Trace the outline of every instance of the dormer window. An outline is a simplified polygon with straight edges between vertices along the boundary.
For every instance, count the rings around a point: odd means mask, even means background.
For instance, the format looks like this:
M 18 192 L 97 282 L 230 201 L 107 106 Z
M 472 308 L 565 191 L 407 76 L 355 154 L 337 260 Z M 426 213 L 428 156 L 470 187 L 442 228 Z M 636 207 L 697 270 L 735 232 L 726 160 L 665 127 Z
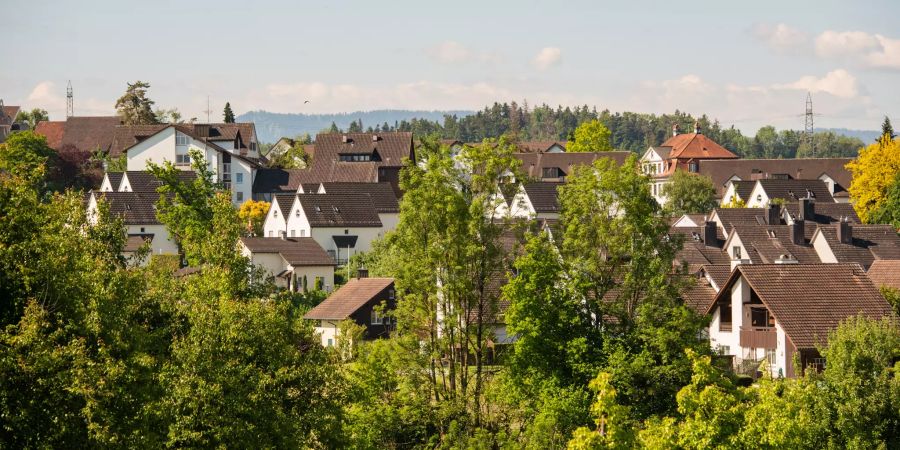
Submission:
M 542 178 L 557 178 L 561 177 L 561 172 L 560 168 L 556 167 L 546 167 L 542 169 Z

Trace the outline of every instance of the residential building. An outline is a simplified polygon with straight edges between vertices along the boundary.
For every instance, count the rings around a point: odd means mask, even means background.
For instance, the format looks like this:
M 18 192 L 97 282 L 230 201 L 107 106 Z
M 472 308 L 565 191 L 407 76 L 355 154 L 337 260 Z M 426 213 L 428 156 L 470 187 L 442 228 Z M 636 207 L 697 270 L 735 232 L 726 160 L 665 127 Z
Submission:
M 567 142 L 563 141 L 523 141 L 515 143 L 515 145 L 518 151 L 524 153 L 562 153 L 566 151 Z
M 855 263 L 867 269 L 877 260 L 900 260 L 900 237 L 892 225 L 872 225 L 854 224 L 847 222 L 840 222 L 835 224 L 819 226 L 811 239 L 811 245 L 823 263 Z
M 553 153 L 515 153 L 514 156 L 521 161 L 521 170 L 530 181 L 565 182 L 568 175 L 572 173 L 573 167 L 590 165 L 600 158 L 609 158 L 619 165 L 623 164 L 631 152 L 623 151 L 610 151 L 606 152 Z
M 319 335 L 323 346 L 328 347 L 335 346 L 340 335 L 341 322 L 349 320 L 366 328 L 362 339 L 373 339 L 386 336 L 395 326 L 394 319 L 388 315 L 396 306 L 394 282 L 393 278 L 368 278 L 363 268 L 358 277 L 351 279 L 305 315 L 305 319 L 314 321 L 316 331 Z
M 274 277 L 277 286 L 296 292 L 307 292 L 313 290 L 323 290 L 330 293 L 334 285 L 334 272 L 335 262 L 316 241 L 309 237 L 299 237 L 289 238 L 282 236 L 278 237 L 241 237 L 238 245 L 242 254 L 251 260 L 253 264 L 261 269 L 267 277 Z
M 386 182 L 378 183 L 359 183 L 330 182 L 321 183 L 317 186 L 310 186 L 304 191 L 320 194 L 357 195 L 368 196 L 382 224 L 382 233 L 395 229 L 399 221 L 400 208 L 398 199 L 392 185 Z M 302 184 L 298 193 L 304 193 Z
M 20 106 L 4 105 L 2 98 L 0 101 L 0 143 L 4 142 L 9 134 L 18 130 L 18 124 L 16 124 L 15 119 L 18 114 Z
M 279 237 L 287 233 L 287 221 L 296 196 L 295 192 L 290 194 L 276 194 L 272 200 L 263 225 L 263 233 L 265 237 Z M 288 237 L 300 237 L 296 230 Z
M 790 225 L 746 224 L 738 224 L 733 226 L 723 246 L 723 250 L 730 256 L 732 265 L 745 264 L 765 264 L 798 262 L 803 263 L 817 263 L 822 262 L 816 251 L 810 243 L 810 239 L 818 228 L 816 224 L 797 221 Z
M 734 357 L 735 367 L 750 367 L 754 373 L 764 358 L 773 377 L 797 377 L 809 366 L 824 367 L 826 363 L 816 348 L 827 343 L 828 334 L 846 319 L 859 315 L 875 319 L 895 317 L 889 305 L 858 264 L 796 264 L 755 264 L 737 266 L 706 311 L 711 317 L 709 332 L 711 346 L 722 354 Z M 801 364 L 794 366 L 795 354 Z
M 776 201 L 783 203 L 797 202 L 801 199 L 809 199 L 821 204 L 835 202 L 828 187 L 824 181 L 820 180 L 774 179 L 762 179 L 756 181 L 746 201 L 746 207 L 759 208 L 766 208 L 771 202 Z
M 900 260 L 896 259 L 894 260 L 875 260 L 867 270 L 867 275 L 878 288 L 886 287 L 891 289 L 900 290 Z
M 157 190 L 163 183 L 151 173 L 147 171 L 129 171 L 125 172 L 109 172 L 105 173 L 99 190 L 102 192 L 157 192 Z M 192 183 L 196 178 L 196 173 L 192 171 L 181 171 L 179 174 L 179 180 L 185 183 Z
M 97 151 L 108 154 L 116 147 L 116 142 L 121 132 L 121 119 L 116 116 L 74 116 L 62 121 L 42 121 L 36 124 L 34 133 L 45 136 L 48 146 L 58 151 L 67 148 L 88 152 Z
M 845 167 L 852 158 L 803 158 L 801 159 L 716 159 L 700 161 L 698 173 L 709 177 L 713 182 L 719 198 L 723 198 L 730 181 L 756 181 L 762 179 L 822 180 L 827 185 L 832 196 L 839 203 L 849 203 L 849 194 L 847 190 L 852 179 L 852 174 Z
M 172 239 L 166 226 L 158 220 L 156 212 L 156 204 L 161 195 L 154 192 L 101 192 L 95 191 L 88 194 L 87 212 L 89 221 L 95 224 L 97 215 L 98 201 L 103 198 L 108 204 L 111 214 L 122 218 L 126 229 L 127 243 L 125 251 L 126 256 L 130 256 L 145 242 L 149 242 L 151 255 L 178 255 L 178 247 Z

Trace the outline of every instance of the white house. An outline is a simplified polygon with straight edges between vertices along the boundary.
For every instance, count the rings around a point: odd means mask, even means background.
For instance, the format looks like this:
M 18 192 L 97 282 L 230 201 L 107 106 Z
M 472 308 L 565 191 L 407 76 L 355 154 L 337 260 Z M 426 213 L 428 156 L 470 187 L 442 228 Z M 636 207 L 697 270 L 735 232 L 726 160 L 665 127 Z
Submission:
M 110 213 L 122 217 L 126 228 L 126 233 L 129 238 L 125 250 L 126 256 L 131 256 L 142 243 L 135 238 L 139 237 L 150 244 L 150 254 L 155 255 L 178 255 L 178 247 L 172 239 L 166 226 L 157 219 L 155 205 L 159 198 L 159 194 L 147 192 L 91 192 L 88 201 L 87 212 L 89 221 L 95 224 L 97 219 L 98 201 L 102 198 L 108 202 Z
M 294 194 L 276 194 L 267 213 L 263 227 L 263 235 L 266 237 L 278 237 L 287 231 L 287 220 L 296 195 Z M 286 237 L 302 237 L 297 233 L 297 229 Z
M 894 317 L 894 312 L 858 264 L 756 264 L 737 266 L 706 311 L 712 316 L 709 331 L 711 345 L 721 354 L 734 357 L 735 366 L 752 367 L 754 371 L 765 366 L 757 364 L 765 359 L 771 375 L 775 377 L 792 377 L 800 375 L 803 369 L 810 366 L 823 367 L 825 363 L 816 348 L 827 342 L 828 333 L 837 327 L 841 321 L 860 314 L 873 318 Z M 799 355 L 800 367 L 794 367 L 794 355 Z
M 807 197 L 819 203 L 834 203 L 834 199 L 827 185 L 822 180 L 774 179 L 757 179 L 752 189 L 745 200 L 747 207 L 756 208 L 765 208 L 775 199 L 785 202 L 796 202 Z
M 305 292 L 317 289 L 330 292 L 334 284 L 334 260 L 312 238 L 260 237 L 241 237 L 238 246 L 242 254 L 250 259 L 253 264 L 261 268 L 267 276 L 274 277 L 276 285 L 296 292 Z
M 336 260 L 339 265 L 344 265 L 354 253 L 369 251 L 374 240 L 383 236 L 384 228 L 369 196 L 354 194 L 329 194 L 297 194 L 289 210 L 286 226 L 288 236 L 311 237 Z
M 383 233 L 395 229 L 399 221 L 399 201 L 391 184 L 386 182 L 372 183 L 324 182 L 326 183 L 319 183 L 317 189 L 305 189 L 308 191 L 320 194 L 363 195 L 368 196 L 382 224 Z M 305 187 L 301 184 L 298 189 L 298 193 L 309 193 L 304 191 Z

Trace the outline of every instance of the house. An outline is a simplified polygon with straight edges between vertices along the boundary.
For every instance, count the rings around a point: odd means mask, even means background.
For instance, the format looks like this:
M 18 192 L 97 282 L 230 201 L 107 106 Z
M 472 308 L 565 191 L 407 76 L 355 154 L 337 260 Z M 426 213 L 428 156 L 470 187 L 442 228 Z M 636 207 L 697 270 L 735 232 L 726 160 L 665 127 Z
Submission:
M 237 124 L 224 124 L 229 126 L 219 126 L 215 124 L 169 125 L 163 126 L 142 139 L 122 149 L 121 153 L 126 156 L 128 171 L 141 171 L 146 169 L 149 162 L 160 164 L 164 161 L 173 162 L 176 167 L 185 170 L 191 170 L 190 150 L 196 149 L 201 151 L 215 182 L 221 183 L 224 187 L 232 192 L 232 202 L 238 205 L 251 198 L 253 181 L 259 164 L 259 156 L 254 143 L 244 138 Z
M 382 224 L 383 232 L 394 230 L 399 222 L 400 208 L 398 198 L 391 184 L 386 182 L 378 183 L 356 183 L 328 182 L 321 183 L 317 186 L 311 186 L 305 191 L 319 194 L 364 195 L 368 196 Z M 301 190 L 305 187 L 301 185 Z
M 840 222 L 861 223 L 851 203 L 841 203 L 819 202 L 808 199 L 801 199 L 796 202 L 785 203 L 782 207 L 782 216 L 787 224 L 791 224 L 796 220 L 803 220 L 820 224 L 832 224 Z
M 316 241 L 309 237 L 299 237 L 289 238 L 282 236 L 278 237 L 241 237 L 238 246 L 241 253 L 249 259 L 256 266 L 262 269 L 267 277 L 274 277 L 276 285 L 296 292 L 307 292 L 313 290 L 323 290 L 330 293 L 334 284 L 334 261 Z
M 163 183 L 151 173 L 147 171 L 128 171 L 124 172 L 106 172 L 100 187 L 100 192 L 157 192 L 157 190 Z M 196 173 L 192 171 L 181 171 L 179 174 L 179 180 L 185 183 L 192 183 L 196 178 Z
M 63 121 L 42 121 L 36 124 L 34 133 L 45 136 L 48 146 L 58 151 L 67 148 L 89 152 L 97 151 L 108 154 L 116 145 L 117 138 L 121 132 L 121 119 L 116 116 L 72 116 Z
M 699 174 L 709 177 L 716 188 L 718 197 L 723 198 L 728 186 L 729 181 L 754 181 L 762 179 L 774 179 L 821 180 L 826 183 L 832 196 L 839 203 L 849 203 L 849 194 L 847 190 L 852 180 L 852 174 L 845 167 L 852 158 L 805 158 L 801 159 L 716 159 L 699 161 Z
M 0 99 L 0 143 L 4 142 L 9 134 L 18 130 L 15 120 L 20 108 L 20 106 L 4 105 L 2 99 Z
M 834 199 L 824 180 L 771 179 L 757 180 L 745 202 L 747 207 L 765 208 L 773 201 L 786 202 L 796 202 L 803 198 L 807 198 L 820 203 L 834 203 Z
M 727 265 L 731 263 L 727 253 L 722 250 L 725 237 L 721 229 L 717 227 L 716 222 L 704 222 L 702 226 L 694 227 L 683 226 L 679 227 L 670 227 L 669 236 L 681 235 L 683 240 L 682 247 L 675 256 L 674 261 L 676 268 L 686 266 L 689 273 L 697 274 L 702 267 L 710 265 Z
M 593 164 L 599 158 L 609 158 L 619 165 L 623 164 L 631 152 L 623 151 L 608 151 L 603 152 L 555 153 L 515 153 L 513 156 L 520 160 L 522 171 L 529 180 L 551 182 L 565 182 L 567 177 L 576 166 L 585 166 Z
M 166 226 L 159 221 L 156 214 L 156 204 L 161 194 L 153 192 L 103 192 L 93 191 L 88 195 L 87 212 L 88 218 L 91 223 L 95 223 L 98 205 L 98 201 L 102 199 L 108 203 L 111 214 L 121 217 L 126 228 L 127 241 L 125 251 L 126 256 L 131 256 L 145 242 L 149 242 L 151 255 L 178 255 L 178 247 L 172 239 Z
M 731 265 L 746 264 L 765 264 L 798 262 L 803 263 L 817 263 L 822 262 L 814 248 L 810 243 L 810 239 L 818 228 L 817 224 L 800 221 L 796 221 L 791 225 L 745 224 L 734 224 L 724 243 L 723 249 L 731 258 Z
M 639 160 L 644 173 L 652 177 L 651 192 L 660 204 L 664 204 L 666 199 L 662 192 L 664 185 L 668 183 L 670 177 L 678 170 L 684 170 L 694 173 L 699 172 L 701 162 L 709 160 L 721 160 L 738 159 L 736 155 L 702 134 L 699 123 L 695 123 L 693 133 L 678 134 L 678 125 L 673 125 L 673 136 L 664 142 L 661 146 L 648 148 Z
M 274 156 L 283 154 L 291 149 L 295 146 L 296 142 L 293 138 L 282 137 L 274 144 L 270 148 L 266 155 L 270 160 Z M 304 152 L 311 158 L 314 156 L 315 150 L 315 146 L 312 144 L 304 144 L 303 147 Z
M 287 220 L 295 199 L 296 193 L 289 194 L 278 194 L 274 196 L 266 216 L 263 227 L 263 233 L 265 237 L 279 237 L 287 232 Z M 288 237 L 299 237 L 295 232 Z
M 756 185 L 756 181 L 736 180 L 728 180 L 726 184 L 725 190 L 721 197 L 720 205 L 725 206 L 741 202 L 745 207 L 750 200 L 753 189 Z
M 855 263 L 867 269 L 877 260 L 900 260 L 900 238 L 892 225 L 872 225 L 854 224 L 843 221 L 830 225 L 820 225 L 811 239 L 812 246 L 823 263 Z
M 311 237 L 335 259 L 340 266 L 346 264 L 351 256 L 359 252 L 370 251 L 372 242 L 383 235 L 384 228 L 370 196 L 366 194 L 323 194 L 307 193 L 296 194 L 287 213 L 286 229 L 288 237 Z M 264 224 L 265 233 L 276 227 Z
M 894 316 L 891 308 L 858 264 L 794 264 L 755 264 L 737 266 L 706 311 L 712 316 L 709 330 L 710 344 L 722 354 L 733 357 L 735 366 L 751 366 L 755 373 L 758 361 L 767 360 L 771 376 L 796 377 L 808 366 L 824 367 L 825 363 L 816 349 L 827 342 L 828 334 L 847 318 L 860 315 L 875 319 Z M 794 356 L 797 355 L 800 365 L 794 366 Z
M 544 182 L 539 181 L 523 183 L 514 195 L 505 198 L 498 211 L 499 216 L 534 219 L 543 220 L 543 219 L 558 220 L 560 211 L 558 188 L 565 183 L 555 182 Z
M 702 227 L 707 220 L 707 214 L 685 214 L 680 217 L 676 217 L 671 223 L 671 227 L 674 228 L 688 227 L 693 228 L 698 227 Z
M 878 288 L 886 287 L 892 289 L 900 290 L 900 260 L 875 260 L 867 271 L 867 275 Z
M 523 141 L 515 143 L 515 145 L 519 152 L 526 153 L 562 153 L 566 151 L 566 142 L 562 141 Z
M 362 339 L 373 339 L 385 336 L 394 329 L 395 321 L 385 315 L 396 307 L 394 283 L 393 278 L 368 278 L 362 269 L 360 276 L 351 279 L 322 302 L 307 313 L 303 318 L 314 321 L 316 331 L 319 335 L 323 346 L 328 347 L 335 346 L 340 333 L 340 325 L 342 321 L 349 320 L 366 328 Z

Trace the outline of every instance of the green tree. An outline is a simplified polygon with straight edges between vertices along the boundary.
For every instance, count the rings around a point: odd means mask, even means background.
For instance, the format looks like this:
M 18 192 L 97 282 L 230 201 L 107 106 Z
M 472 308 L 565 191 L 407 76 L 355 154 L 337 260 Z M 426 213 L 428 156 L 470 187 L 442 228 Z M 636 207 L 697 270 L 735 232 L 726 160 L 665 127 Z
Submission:
M 223 113 L 223 119 L 224 123 L 234 123 L 235 121 L 235 117 L 229 102 L 226 102 Z
M 884 120 L 882 124 L 882 129 L 881 136 L 887 136 L 892 141 L 896 136 L 893 129 L 891 122 L 888 116 L 885 116 Z
M 23 122 L 28 123 L 29 129 L 33 130 L 40 121 L 49 121 L 49 116 L 46 110 L 39 108 L 34 108 L 30 111 L 20 111 L 16 116 L 14 122 Z
M 718 205 L 715 188 L 709 177 L 684 171 L 676 171 L 672 176 L 669 182 L 663 186 L 662 193 L 667 199 L 666 207 L 671 215 L 677 215 L 709 212 Z
M 590 384 L 590 389 L 596 393 L 596 397 L 590 411 L 595 418 L 596 428 L 593 430 L 583 427 L 576 430 L 568 444 L 568 449 L 629 449 L 634 447 L 635 433 L 630 413 L 628 408 L 617 403 L 615 388 L 611 385 L 611 374 L 601 372 Z
M 154 101 L 147 97 L 147 91 L 150 87 L 150 83 L 139 81 L 132 83 L 127 83 L 127 88 L 125 93 L 116 102 L 115 107 L 120 118 L 125 125 L 136 125 L 153 124 L 158 123 L 157 118 L 153 111 Z
M 307 133 L 300 135 L 293 139 L 291 147 L 283 151 L 272 152 L 268 155 L 269 161 L 269 167 L 275 168 L 294 169 L 308 168 L 312 161 L 312 156 L 306 151 L 306 147 L 312 143 L 312 137 Z
M 566 152 L 591 152 L 608 151 L 613 150 L 610 140 L 611 133 L 607 127 L 598 120 L 593 120 L 580 124 L 574 131 L 574 141 L 567 144 Z
M 871 212 L 868 218 L 869 223 L 890 224 L 896 229 L 900 230 L 900 172 L 898 172 L 891 183 L 886 189 L 886 192 L 877 209 Z
M 865 223 L 872 223 L 887 198 L 892 184 L 900 172 L 900 141 L 894 140 L 882 139 L 878 142 L 870 145 L 860 151 L 858 157 L 846 165 L 853 176 L 849 189 L 853 202 L 854 208 L 861 220 Z

